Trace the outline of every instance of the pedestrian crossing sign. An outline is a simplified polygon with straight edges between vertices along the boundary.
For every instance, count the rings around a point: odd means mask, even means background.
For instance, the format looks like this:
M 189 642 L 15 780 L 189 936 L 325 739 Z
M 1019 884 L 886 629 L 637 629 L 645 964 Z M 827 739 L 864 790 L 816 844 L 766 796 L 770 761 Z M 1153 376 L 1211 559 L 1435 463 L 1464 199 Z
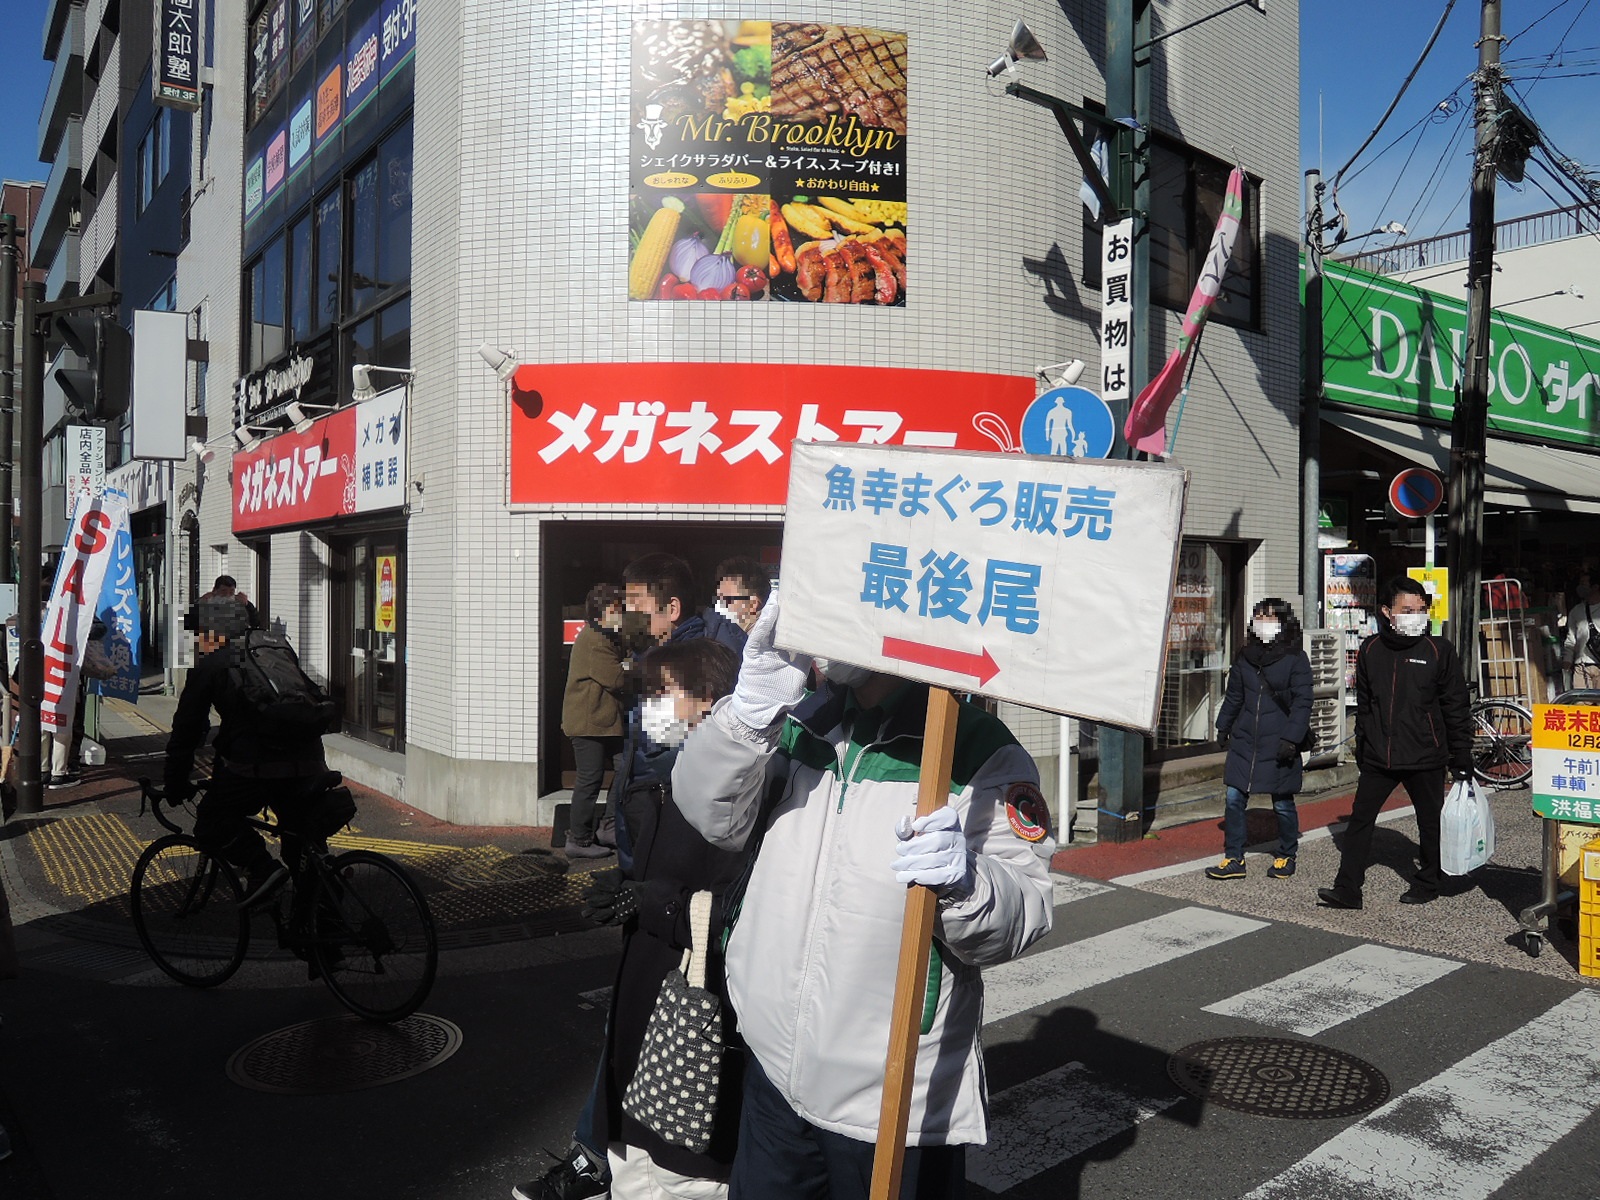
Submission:
M 1600 824 L 1600 706 L 1535 705 L 1532 736 L 1532 804 L 1534 812 L 1541 817 L 1571 822 Z

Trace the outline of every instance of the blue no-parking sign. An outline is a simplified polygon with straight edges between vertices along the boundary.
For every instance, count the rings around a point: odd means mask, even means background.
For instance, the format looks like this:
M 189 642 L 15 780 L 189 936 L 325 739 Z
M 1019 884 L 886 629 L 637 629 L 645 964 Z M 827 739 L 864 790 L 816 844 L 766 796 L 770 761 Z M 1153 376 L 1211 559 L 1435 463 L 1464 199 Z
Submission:
M 1081 458 L 1106 458 L 1111 451 L 1115 434 L 1115 423 L 1109 408 L 1101 397 L 1085 388 L 1070 386 L 1050 390 L 1038 397 L 1024 413 L 1020 438 L 1024 452 L 1033 455 L 1071 456 Z

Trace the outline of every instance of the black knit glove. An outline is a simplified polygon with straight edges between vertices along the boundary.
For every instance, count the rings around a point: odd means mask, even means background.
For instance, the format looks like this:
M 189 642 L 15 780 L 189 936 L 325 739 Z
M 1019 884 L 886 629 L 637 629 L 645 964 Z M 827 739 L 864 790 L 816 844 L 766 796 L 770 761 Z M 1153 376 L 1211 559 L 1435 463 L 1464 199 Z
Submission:
M 618 867 L 595 873 L 590 887 L 584 892 L 582 916 L 600 925 L 618 925 L 636 913 L 638 908 L 638 882 L 624 879 Z
M 1288 765 L 1297 759 L 1300 752 L 1297 744 L 1285 739 L 1280 739 L 1276 755 L 1277 762 L 1281 765 Z
M 1450 772 L 1453 779 L 1457 781 L 1464 781 L 1472 778 L 1473 772 L 1470 765 L 1458 765 L 1451 766 Z

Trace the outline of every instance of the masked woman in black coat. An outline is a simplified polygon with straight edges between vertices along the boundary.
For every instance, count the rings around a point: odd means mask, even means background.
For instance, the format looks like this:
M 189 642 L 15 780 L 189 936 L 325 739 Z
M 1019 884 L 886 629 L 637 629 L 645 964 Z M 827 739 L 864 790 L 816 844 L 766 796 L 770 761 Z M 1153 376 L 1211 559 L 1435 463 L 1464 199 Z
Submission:
M 1307 738 L 1312 708 L 1312 675 L 1301 629 L 1290 603 L 1275 597 L 1262 600 L 1253 609 L 1246 643 L 1230 671 L 1225 698 L 1217 719 L 1218 734 L 1229 740 L 1224 780 L 1226 786 L 1225 853 L 1220 863 L 1204 872 L 1209 878 L 1221 880 L 1243 878 L 1247 799 L 1256 792 L 1272 795 L 1280 841 L 1268 877 L 1286 878 L 1294 874 L 1299 832 L 1295 795 L 1302 787 L 1301 743 Z

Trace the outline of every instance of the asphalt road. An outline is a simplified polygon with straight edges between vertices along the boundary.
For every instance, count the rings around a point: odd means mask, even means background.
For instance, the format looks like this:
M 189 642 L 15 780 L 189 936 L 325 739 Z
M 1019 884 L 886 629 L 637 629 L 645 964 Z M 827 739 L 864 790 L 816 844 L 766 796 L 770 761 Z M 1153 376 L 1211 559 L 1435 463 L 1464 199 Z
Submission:
M 1055 931 L 1026 957 L 989 974 L 987 1048 L 994 1140 L 968 1167 L 973 1196 L 1336 1200 L 1386 1196 L 1472 1198 L 1594 1197 L 1600 1145 L 1600 993 L 1576 979 L 1386 945 L 1370 936 L 1230 911 L 1151 889 L 1061 877 Z M 249 1090 L 229 1077 L 229 1061 L 255 1038 L 340 1012 L 331 996 L 286 960 L 259 962 L 217 991 L 186 991 L 124 956 L 89 951 L 23 926 L 24 977 L 0 985 L 0 1114 L 19 1152 L 0 1164 L 0 1195 L 9 1200 L 155 1200 L 224 1194 L 235 1200 L 284 1196 L 504 1200 L 512 1183 L 537 1171 L 539 1146 L 561 1147 L 592 1075 L 617 937 L 604 931 L 449 951 L 424 1012 L 460 1028 L 460 1049 L 428 1070 L 378 1086 L 315 1096 Z M 1187 1095 L 1169 1077 L 1170 1056 L 1195 1042 L 1228 1037 L 1274 1037 L 1350 1053 L 1388 1081 L 1389 1102 L 1367 1113 L 1293 1120 L 1251 1114 Z M 351 1022 L 308 1056 L 359 1067 L 393 1052 L 392 1040 Z

